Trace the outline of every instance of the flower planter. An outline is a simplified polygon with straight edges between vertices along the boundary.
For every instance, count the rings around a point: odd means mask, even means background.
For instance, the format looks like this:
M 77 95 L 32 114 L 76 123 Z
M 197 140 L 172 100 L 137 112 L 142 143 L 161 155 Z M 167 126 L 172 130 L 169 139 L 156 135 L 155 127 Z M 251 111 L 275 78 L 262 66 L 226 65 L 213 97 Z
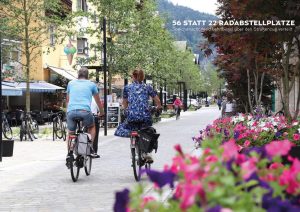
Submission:
M 2 140 L 3 149 L 2 156 L 3 157 L 12 157 L 13 155 L 14 144 L 14 140 Z

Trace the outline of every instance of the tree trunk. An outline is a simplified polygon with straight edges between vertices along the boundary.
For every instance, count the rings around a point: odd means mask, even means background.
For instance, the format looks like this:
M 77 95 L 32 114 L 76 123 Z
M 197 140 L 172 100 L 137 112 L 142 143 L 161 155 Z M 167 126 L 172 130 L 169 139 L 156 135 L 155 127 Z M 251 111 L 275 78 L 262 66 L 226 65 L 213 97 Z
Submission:
M 298 116 L 300 108 L 299 109 L 300 103 L 300 76 L 298 76 L 298 91 L 297 100 L 297 104 L 295 113 L 293 117 L 293 120 L 295 120 Z
M 259 79 L 257 65 L 256 63 L 256 69 L 257 70 L 253 71 L 254 79 L 254 94 L 255 102 L 255 106 L 258 106 L 258 77 Z
M 247 69 L 248 84 L 248 98 L 250 110 L 250 111 L 253 115 L 254 110 L 253 112 L 253 107 L 251 99 L 251 86 L 250 82 L 251 84 L 249 69 Z
M 290 118 L 291 116 L 289 108 L 289 95 L 290 91 L 289 74 L 289 61 L 291 53 L 292 43 L 293 38 L 288 42 L 287 47 L 287 49 L 284 60 L 283 68 L 284 72 L 282 80 L 283 86 L 283 98 L 284 106 L 283 104 L 284 112 L 286 117 Z
M 263 85 L 265 73 L 264 71 L 261 76 L 260 89 L 260 90 L 258 101 L 260 105 L 261 103 L 262 96 L 263 90 Z
M 30 66 L 31 68 L 30 63 L 31 63 L 30 59 L 30 55 L 29 38 L 29 21 L 27 15 L 27 13 L 25 13 L 25 48 L 26 66 L 26 95 L 25 99 L 26 111 L 29 112 L 30 112 Z M 23 8 L 25 12 L 27 9 L 27 0 L 24 0 L 23 3 Z

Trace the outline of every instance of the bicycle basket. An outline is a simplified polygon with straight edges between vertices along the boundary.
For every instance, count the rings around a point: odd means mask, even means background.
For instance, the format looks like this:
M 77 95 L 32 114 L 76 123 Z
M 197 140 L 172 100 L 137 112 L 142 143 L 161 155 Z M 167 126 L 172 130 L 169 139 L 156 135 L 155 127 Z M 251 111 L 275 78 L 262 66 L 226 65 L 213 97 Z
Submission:
M 158 146 L 158 138 L 160 135 L 161 134 L 157 134 L 155 128 L 151 127 L 149 127 L 144 129 L 143 129 L 139 131 L 139 139 L 140 147 L 143 152 L 149 153 L 155 150 L 155 152 L 157 152 Z
M 78 155 L 90 155 L 91 153 L 91 143 L 89 139 L 89 137 L 87 133 L 79 133 L 76 139 L 75 153 Z

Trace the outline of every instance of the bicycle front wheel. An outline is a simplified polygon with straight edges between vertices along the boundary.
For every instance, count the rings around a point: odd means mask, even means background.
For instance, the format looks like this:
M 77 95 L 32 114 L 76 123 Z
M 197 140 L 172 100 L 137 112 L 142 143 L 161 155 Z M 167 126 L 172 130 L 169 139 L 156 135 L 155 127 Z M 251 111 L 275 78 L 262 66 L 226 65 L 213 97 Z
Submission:
M 57 117 L 56 117 L 54 121 L 53 119 L 53 128 L 57 138 L 62 139 L 63 137 L 63 125 L 61 120 Z
M 38 136 L 38 131 L 39 131 L 37 122 L 36 121 L 32 121 L 30 124 L 30 122 L 27 124 L 28 128 L 28 133 L 29 137 L 33 142 L 33 139 L 37 139 L 38 138 L 37 134 Z
M 85 159 L 85 172 L 88 177 L 91 173 L 92 161 L 92 157 L 90 156 L 86 156 Z
M 11 127 L 7 124 L 9 123 L 4 123 L 3 128 L 3 133 L 5 138 L 9 140 L 11 140 L 13 136 Z
M 62 123 L 63 128 L 62 132 L 63 136 L 62 137 L 65 142 L 66 140 L 67 135 L 66 128 L 66 127 L 64 123 Z
M 80 167 L 77 163 L 78 157 L 80 156 L 77 156 L 76 160 L 73 160 L 70 165 L 71 179 L 72 177 L 73 182 L 76 182 L 78 180 L 80 171 Z

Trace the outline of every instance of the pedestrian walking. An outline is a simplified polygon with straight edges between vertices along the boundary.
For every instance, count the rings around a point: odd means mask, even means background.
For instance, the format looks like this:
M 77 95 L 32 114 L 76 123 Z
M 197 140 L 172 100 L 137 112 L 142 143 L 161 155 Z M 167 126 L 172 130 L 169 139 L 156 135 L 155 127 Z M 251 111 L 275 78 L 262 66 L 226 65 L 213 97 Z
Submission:
M 225 101 L 223 101 L 222 106 L 222 112 L 221 110 L 222 117 L 230 117 L 235 115 L 236 111 L 236 105 L 234 99 L 233 101 L 233 96 L 231 94 L 227 94 L 227 100 Z
M 222 99 L 220 98 L 218 98 L 217 103 L 217 104 L 219 108 L 220 111 L 221 109 L 222 103 Z

